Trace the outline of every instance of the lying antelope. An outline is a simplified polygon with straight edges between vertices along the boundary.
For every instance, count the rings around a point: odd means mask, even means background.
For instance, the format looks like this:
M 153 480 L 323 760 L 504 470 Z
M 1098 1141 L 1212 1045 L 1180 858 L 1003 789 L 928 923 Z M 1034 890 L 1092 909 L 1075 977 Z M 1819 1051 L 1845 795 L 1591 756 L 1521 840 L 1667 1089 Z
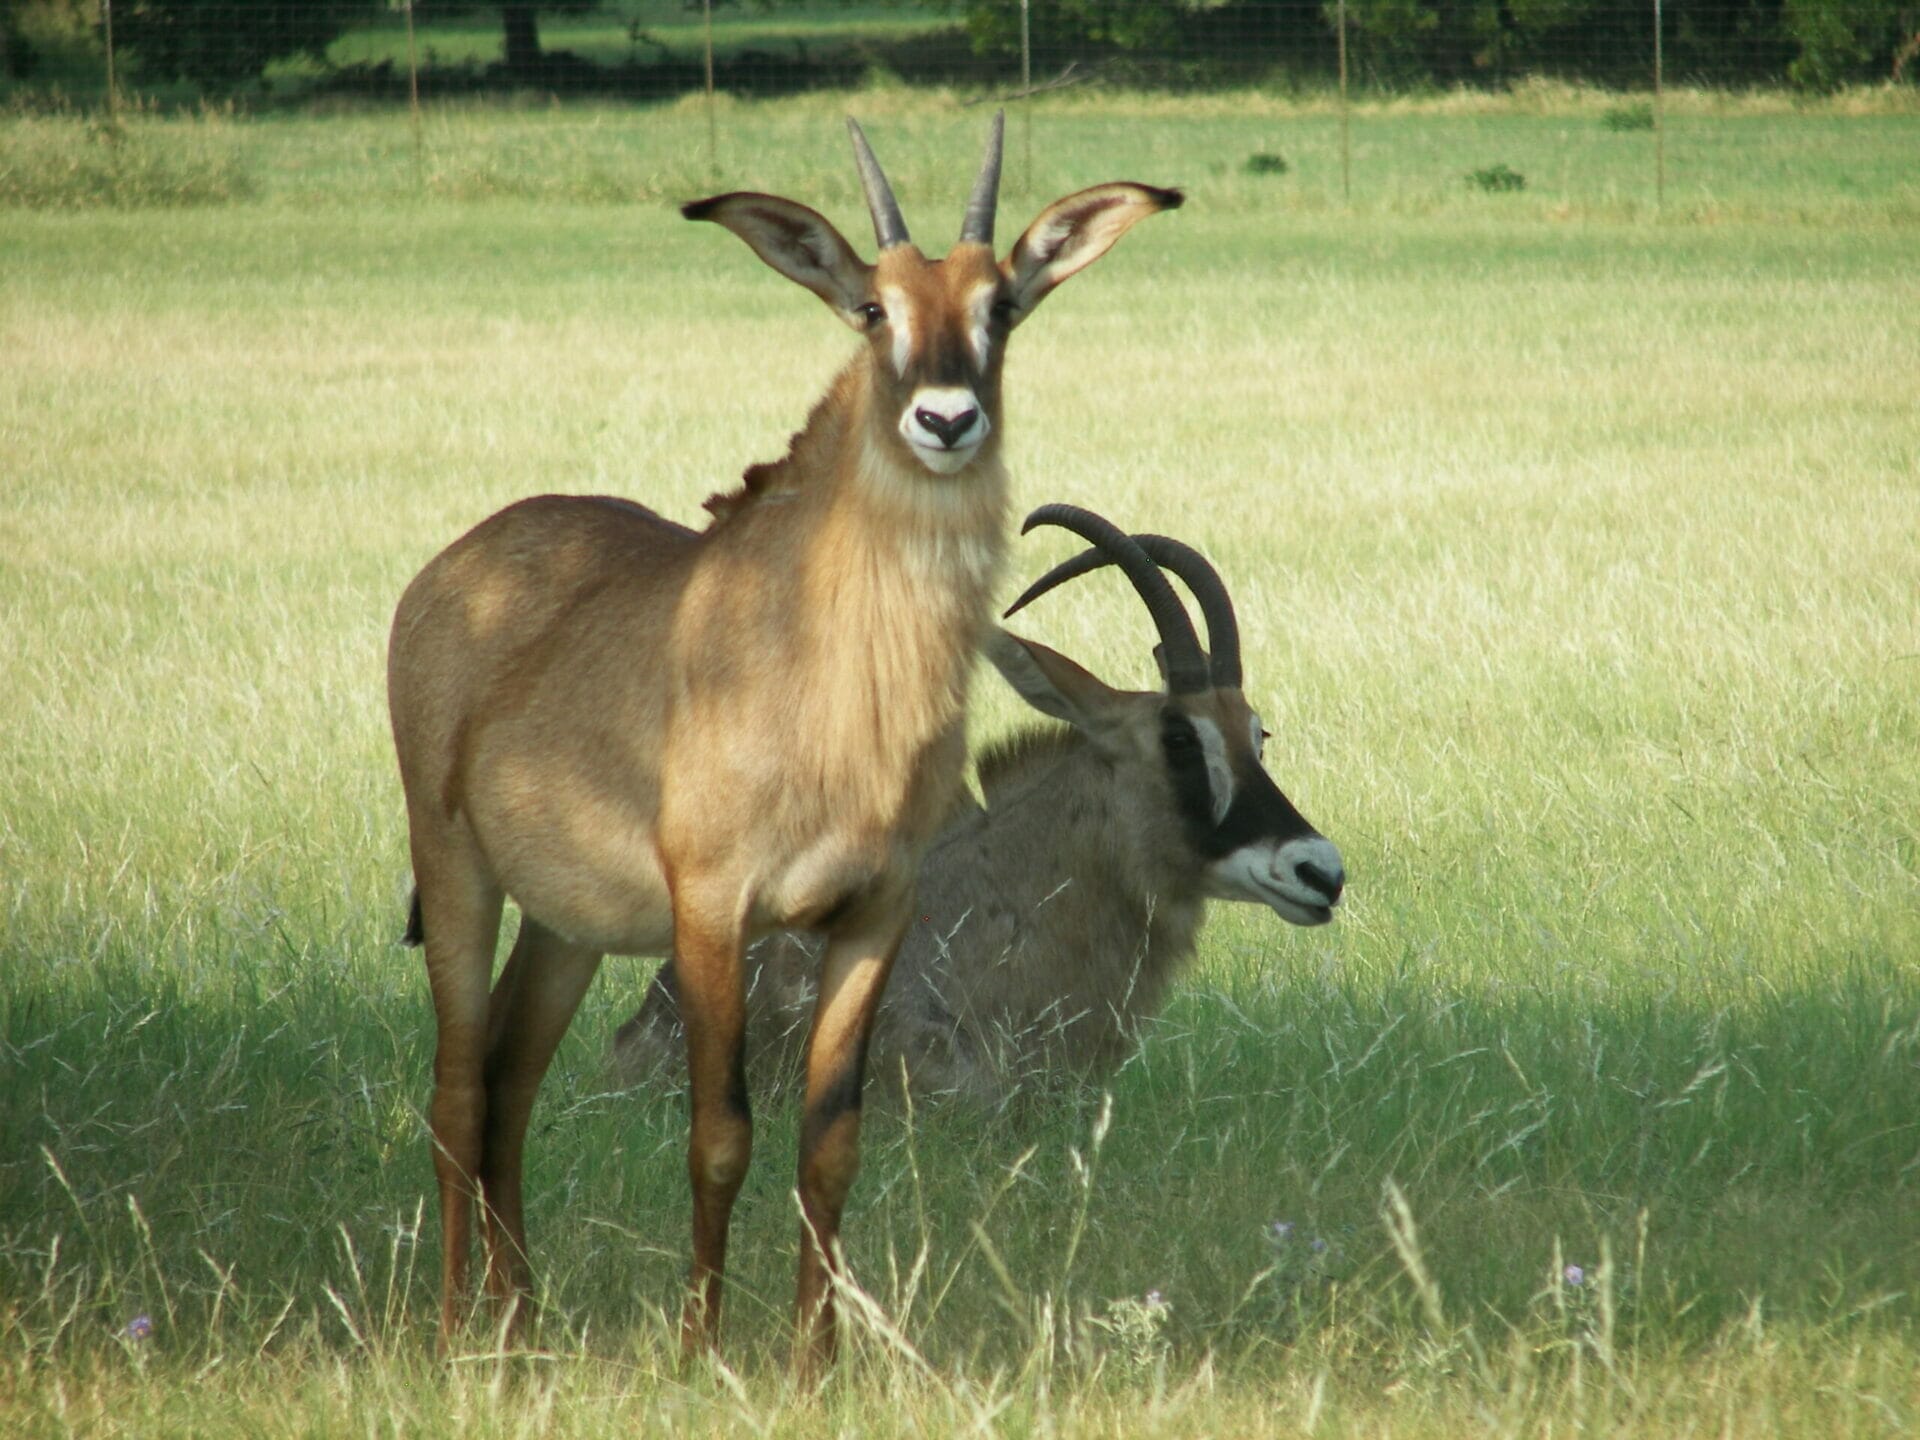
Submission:
M 1120 563 L 1148 604 L 1160 634 L 1166 693 L 1117 691 L 1047 647 L 994 630 L 985 654 L 1026 702 L 1069 727 L 1034 726 L 988 751 L 978 762 L 986 809 L 965 803 L 936 838 L 921 867 L 916 914 L 873 1029 L 872 1059 L 882 1077 L 904 1077 L 916 1094 L 955 1093 L 989 1103 L 1002 1099 L 1021 1076 L 1065 1069 L 1092 1074 L 1120 1063 L 1173 976 L 1192 957 L 1206 897 L 1264 903 L 1292 924 L 1315 925 L 1328 921 L 1345 885 L 1341 858 L 1280 792 L 1262 766 L 1264 729 L 1242 694 L 1239 631 L 1230 598 L 1213 567 L 1191 548 L 1161 536 L 1121 534 L 1086 513 L 1054 505 L 1033 520 L 1070 525 L 1095 547 L 1040 578 L 1008 613 L 1077 574 Z M 791 1078 L 796 1036 L 813 1001 L 818 945 L 787 934 L 758 944 L 748 960 L 756 1087 L 772 1088 Z M 673 976 L 663 970 L 613 1043 L 616 1067 L 630 1083 L 671 1071 L 681 1039 Z M 1210 660 L 1157 564 L 1181 578 L 1198 600 L 1206 622 Z
M 430 562 L 400 599 L 389 646 L 389 703 L 407 805 L 416 896 L 410 938 L 423 940 L 438 1030 L 431 1126 L 443 1224 L 442 1342 L 450 1345 L 466 1316 L 474 1201 L 482 1214 L 488 1292 L 512 1329 L 525 1330 L 532 1305 L 521 1188 L 523 1140 L 539 1082 L 604 953 L 670 954 L 685 1024 L 690 1081 L 693 1262 L 681 1333 L 687 1350 L 717 1343 L 729 1216 L 750 1159 L 751 1123 L 744 1078 L 742 952 L 754 935 L 786 927 L 826 939 L 808 1040 L 797 1190 L 803 1211 L 797 1301 L 803 1369 L 831 1355 L 838 1225 L 857 1162 L 863 1069 L 873 1011 L 910 918 L 917 860 L 962 786 L 966 689 L 1005 545 L 1006 478 L 1000 458 L 1002 365 L 1008 336 L 1056 286 L 1106 252 L 1138 220 L 1181 203 L 1180 193 L 1116 181 L 1050 204 L 997 265 L 992 250 L 1003 124 L 996 118 L 956 247 L 940 262 L 923 257 L 859 128 L 848 122 L 880 255 L 871 265 L 815 210 L 768 194 L 732 193 L 686 205 L 685 217 L 719 223 L 866 337 L 778 462 L 750 467 L 740 490 L 708 502 L 714 519 L 698 534 L 628 501 L 552 495 L 520 502 L 481 523 Z M 507 897 L 523 912 L 512 954 L 490 987 L 496 935 Z

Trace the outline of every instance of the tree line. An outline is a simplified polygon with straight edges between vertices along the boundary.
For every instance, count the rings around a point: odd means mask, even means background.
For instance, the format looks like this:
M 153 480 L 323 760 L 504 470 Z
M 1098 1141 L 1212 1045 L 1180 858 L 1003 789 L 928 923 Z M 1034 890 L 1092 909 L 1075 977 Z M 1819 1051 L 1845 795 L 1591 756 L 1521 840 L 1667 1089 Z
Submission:
M 1654 0 L 1025 0 L 901 0 L 903 6 L 949 14 L 964 32 L 971 55 L 1011 58 L 1020 51 L 1024 21 L 1036 67 L 1098 64 L 1122 78 L 1149 84 L 1209 84 L 1280 73 L 1310 80 L 1333 72 L 1338 48 L 1338 17 L 1344 14 L 1349 65 L 1361 84 L 1391 89 L 1423 85 L 1499 85 L 1523 75 L 1546 75 L 1620 85 L 1645 85 L 1656 41 Z M 1912 81 L 1920 38 L 1920 0 L 1662 0 L 1658 35 L 1670 80 L 1713 85 L 1788 85 L 1813 90 L 1887 78 Z M 215 94 L 255 83 L 271 62 L 303 55 L 323 60 L 328 46 L 349 29 L 389 19 L 405 0 L 112 0 L 113 43 L 145 80 L 183 81 Z M 537 0 L 533 3 L 477 4 L 461 0 L 414 0 L 415 20 L 484 15 L 498 23 L 503 40 L 498 75 L 503 84 L 538 83 L 560 75 L 591 81 L 592 65 L 552 66 L 540 43 L 541 13 L 595 11 L 626 19 L 618 0 Z M 30 78 L 37 62 L 36 33 L 56 24 L 99 43 L 110 17 L 103 0 L 0 0 L 0 69 L 13 79 Z M 821 0 L 715 0 L 772 10 Z

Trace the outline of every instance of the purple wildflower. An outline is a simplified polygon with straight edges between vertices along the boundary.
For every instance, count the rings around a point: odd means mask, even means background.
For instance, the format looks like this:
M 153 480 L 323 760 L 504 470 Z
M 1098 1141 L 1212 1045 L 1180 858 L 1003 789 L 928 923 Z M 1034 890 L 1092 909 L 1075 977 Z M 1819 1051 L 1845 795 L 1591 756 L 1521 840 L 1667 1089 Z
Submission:
M 1276 1243 L 1284 1243 L 1290 1239 L 1295 1228 L 1293 1222 L 1284 1220 L 1276 1220 L 1267 1227 L 1267 1233 L 1269 1238 Z
M 1148 1291 L 1143 1299 L 1147 1309 L 1156 1310 L 1167 1308 L 1168 1303 L 1164 1298 L 1161 1291 L 1156 1288 Z
M 1579 1287 L 1585 1284 L 1585 1272 L 1582 1266 L 1575 1264 L 1568 1264 L 1564 1267 L 1563 1274 L 1564 1282 L 1570 1286 Z
M 142 1313 L 132 1318 L 124 1328 L 123 1334 L 131 1340 L 140 1341 L 149 1338 L 153 1331 L 153 1321 L 148 1314 Z

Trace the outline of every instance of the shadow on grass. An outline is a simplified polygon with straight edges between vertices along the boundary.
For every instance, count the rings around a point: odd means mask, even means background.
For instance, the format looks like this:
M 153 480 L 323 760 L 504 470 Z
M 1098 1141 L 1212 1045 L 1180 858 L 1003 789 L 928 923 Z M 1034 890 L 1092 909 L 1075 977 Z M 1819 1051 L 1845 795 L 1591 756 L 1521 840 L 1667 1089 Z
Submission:
M 1080 1086 L 1022 1092 L 993 1114 L 945 1103 L 871 1116 L 848 1242 L 856 1274 L 941 1359 L 1014 1359 L 1041 1296 L 1078 1304 L 1084 1324 L 1131 1324 L 1126 1304 L 1164 1303 L 1153 1336 L 1226 1355 L 1297 1340 L 1315 1328 L 1405 1320 L 1414 1295 L 1385 1210 L 1391 1181 L 1417 1220 L 1426 1270 L 1451 1315 L 1492 1328 L 1525 1326 L 1570 1264 L 1591 1275 L 1605 1262 L 1620 1302 L 1665 1343 L 1707 1339 L 1753 1310 L 1825 1325 L 1857 1315 L 1910 1324 L 1920 1288 L 1920 1208 L 1914 1201 L 1920 1002 L 1909 983 L 1865 965 L 1794 990 L 1761 985 L 1711 1006 L 1676 992 L 1607 1004 L 1553 989 L 1493 992 L 1410 974 L 1372 982 L 1279 975 L 1229 994 L 1187 991 L 1111 1084 L 1112 1126 L 1095 1145 L 1100 1093 Z M 164 969 L 125 959 L 65 963 L 8 955 L 0 1126 L 0 1287 L 33 1313 L 72 1310 L 97 1337 L 164 1308 L 176 1327 L 242 1327 L 253 1345 L 277 1310 L 362 1295 L 378 1322 L 427 1328 L 438 1258 L 424 1125 L 432 1025 L 413 963 L 395 953 L 374 964 L 289 950 L 240 966 Z M 568 1040 L 535 1119 L 528 1178 L 538 1267 L 559 1310 L 600 1335 L 663 1325 L 685 1264 L 684 1116 L 678 1095 L 609 1089 L 601 1049 L 648 970 L 614 963 Z M 730 1327 L 748 1348 L 782 1355 L 796 1230 L 789 1199 L 797 1118 L 790 1104 L 760 1113 L 756 1162 L 737 1220 Z

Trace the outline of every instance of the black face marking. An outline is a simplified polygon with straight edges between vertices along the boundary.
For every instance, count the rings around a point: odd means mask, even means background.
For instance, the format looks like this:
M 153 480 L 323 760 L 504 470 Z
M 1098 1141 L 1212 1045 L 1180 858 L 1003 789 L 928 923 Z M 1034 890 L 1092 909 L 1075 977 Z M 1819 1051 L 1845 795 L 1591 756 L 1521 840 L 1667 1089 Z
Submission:
M 1217 824 L 1214 820 L 1214 800 L 1203 743 L 1193 722 L 1178 710 L 1168 709 L 1161 713 L 1161 745 L 1190 846 L 1207 861 L 1216 861 L 1250 844 L 1309 837 L 1317 833 L 1259 765 L 1236 767 L 1231 806 Z
M 1214 828 L 1214 805 L 1204 746 L 1196 728 L 1186 715 L 1177 710 L 1167 709 L 1161 715 L 1161 747 L 1190 846 L 1206 854 L 1208 838 Z
M 1209 834 L 1202 851 L 1210 860 L 1221 858 L 1248 845 L 1264 841 L 1283 842 L 1310 837 L 1318 833 L 1302 816 L 1262 769 L 1256 767 L 1248 774 L 1241 776 L 1231 807 L 1218 825 Z
M 971 363 L 971 350 L 963 333 L 951 325 L 940 324 L 933 327 L 922 369 L 924 385 L 971 389 L 974 378 Z

